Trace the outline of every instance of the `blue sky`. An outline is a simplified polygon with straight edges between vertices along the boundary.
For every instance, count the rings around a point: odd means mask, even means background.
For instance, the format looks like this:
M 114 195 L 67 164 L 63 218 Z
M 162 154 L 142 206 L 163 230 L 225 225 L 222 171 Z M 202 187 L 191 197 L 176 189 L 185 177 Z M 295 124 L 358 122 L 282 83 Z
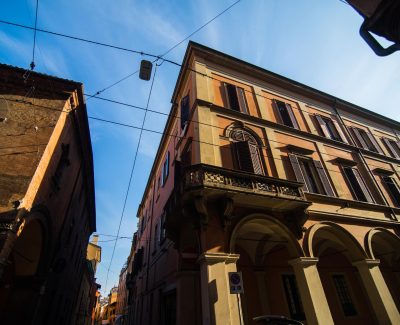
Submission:
M 338 0 L 244 0 L 196 34 L 191 39 L 198 42 L 394 119 L 400 121 L 400 59 L 400 54 L 396 53 L 388 57 L 377 57 L 362 40 L 358 32 L 362 19 L 351 7 Z M 160 55 L 235 1 L 231 0 L 164 1 L 160 0 L 118 0 L 114 1 L 96 0 L 39 0 L 38 28 L 44 29 Z M 86 93 L 91 94 L 106 87 L 138 69 L 142 56 L 39 33 L 37 33 L 36 71 L 83 82 Z M 90 120 L 90 125 L 94 157 L 98 233 L 116 235 L 139 134 L 138 130 Z M 136 229 L 136 214 L 160 138 L 157 134 L 144 132 L 119 236 L 131 236 Z M 31 62 L 33 31 L 0 24 L 0 62 L 27 68 Z M 169 100 L 180 68 L 164 62 L 158 70 L 149 107 L 168 114 L 171 105 Z M 141 127 L 144 111 L 91 99 L 87 101 L 88 115 Z M 150 85 L 135 75 L 102 93 L 104 97 L 144 107 L 147 101 Z M 0 5 L 0 19 L 33 26 L 36 0 L 1 0 Z M 106 290 L 118 282 L 118 274 L 129 253 L 131 241 L 122 238 L 117 245 Z M 97 272 L 98 281 L 104 291 L 106 275 L 114 242 L 100 242 L 103 249 L 101 264 Z M 163 130 L 166 117 L 148 112 L 144 128 Z M 187 41 L 167 55 L 168 59 L 181 62 L 186 48 Z M 112 237 L 100 236 L 100 240 L 108 240 Z

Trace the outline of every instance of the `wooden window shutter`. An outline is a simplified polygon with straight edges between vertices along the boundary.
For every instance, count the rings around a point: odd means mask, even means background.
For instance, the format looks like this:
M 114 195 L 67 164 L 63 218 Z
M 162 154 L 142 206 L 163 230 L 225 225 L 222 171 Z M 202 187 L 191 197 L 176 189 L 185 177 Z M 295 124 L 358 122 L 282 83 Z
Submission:
M 388 140 L 390 139 L 384 138 L 382 138 L 382 140 L 388 149 L 391 155 L 396 158 L 399 159 L 400 159 L 400 157 L 397 153 L 395 149 L 394 147 L 393 149 L 392 143 Z
M 170 152 L 168 151 L 166 156 L 165 167 L 165 177 L 167 178 L 169 174 L 170 157 Z
M 382 179 L 385 185 L 386 186 L 395 206 L 399 207 L 400 205 L 400 191 L 398 186 L 394 180 L 394 179 L 388 176 L 382 176 Z
M 332 119 L 332 121 L 341 139 L 344 143 L 348 144 L 348 140 L 347 139 L 338 122 L 334 119 Z
M 367 201 L 367 202 L 374 203 L 374 201 L 365 183 L 358 170 L 354 168 L 352 168 L 352 170 L 365 197 Z
M 253 159 L 252 157 L 250 145 L 248 141 L 242 141 L 238 142 L 233 142 L 233 145 L 235 149 L 237 160 L 238 166 L 240 170 L 250 172 L 254 172 L 253 165 Z
M 370 132 L 366 132 L 367 135 L 373 145 L 377 151 L 379 153 L 383 155 L 384 154 L 382 150 L 377 142 L 375 138 Z
M 323 134 L 325 137 L 330 139 L 331 138 L 330 133 L 329 133 L 325 122 L 322 118 L 321 116 L 317 115 L 315 115 L 315 117 L 323 133 Z
M 246 101 L 245 92 L 243 88 L 237 87 L 236 86 L 237 97 L 239 104 L 241 113 L 249 114 L 248 109 L 247 103 Z
M 294 128 L 299 129 L 299 126 L 296 119 L 292 108 L 290 104 L 286 103 L 286 108 L 292 123 Z
M 289 154 L 289 159 L 295 174 L 296 180 L 301 183 L 305 184 L 305 182 L 301 169 L 299 162 L 296 155 L 292 154 Z
M 317 172 L 322 184 L 326 195 L 333 196 L 335 196 L 335 194 L 328 177 L 324 168 L 321 162 L 319 161 L 314 160 L 314 165 L 317 171 Z
M 187 123 L 189 118 L 189 113 L 190 109 L 189 104 L 190 106 L 189 99 L 189 95 L 187 95 L 181 99 L 181 121 L 180 126 L 181 124 L 181 129 L 183 129 Z
M 236 90 L 236 86 L 226 83 L 224 83 L 225 92 L 226 96 L 226 100 L 229 108 L 236 111 L 240 111 L 240 106 Z
M 161 243 L 161 239 L 163 228 L 162 230 L 163 225 L 161 217 L 157 223 L 158 225 L 158 230 L 156 239 L 159 246 Z
M 361 146 L 361 148 L 368 150 L 368 147 L 366 143 L 362 137 L 359 130 L 355 127 L 351 127 L 351 129 L 353 132 L 353 133 L 360 144 Z
M 154 232 L 153 247 L 153 251 L 157 249 L 158 241 L 158 230 L 159 224 L 158 221 L 155 225 Z
M 230 85 L 224 82 L 223 85 L 224 90 L 225 100 L 227 104 L 227 107 L 230 108 L 229 92 L 228 86 L 229 88 L 229 86 Z
M 259 148 L 254 144 L 249 143 L 248 142 L 250 151 L 253 168 L 253 172 L 256 174 L 263 175 L 262 161 L 261 160 Z

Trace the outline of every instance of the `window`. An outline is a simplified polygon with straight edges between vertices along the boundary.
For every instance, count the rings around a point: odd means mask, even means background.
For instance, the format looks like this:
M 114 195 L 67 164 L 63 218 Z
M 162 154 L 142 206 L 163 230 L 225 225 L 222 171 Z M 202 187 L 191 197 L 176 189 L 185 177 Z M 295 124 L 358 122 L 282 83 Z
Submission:
M 286 274 L 282 276 L 284 287 L 285 293 L 289 309 L 291 318 L 301 321 L 301 320 L 305 320 L 305 315 L 302 304 L 301 299 L 299 295 L 296 280 L 294 274 Z
M 229 108 L 233 110 L 247 114 L 249 113 L 244 89 L 233 85 L 232 84 L 224 83 L 225 94 L 227 103 Z
M 181 117 L 181 121 L 180 126 L 181 124 L 181 130 L 183 130 L 188 123 L 190 108 L 190 100 L 189 95 L 187 95 L 181 99 L 180 109 Z
M 177 310 L 177 300 L 176 289 L 174 289 L 164 294 L 161 298 L 161 321 L 160 323 L 164 325 L 175 325 L 177 322 L 176 316 Z
M 161 182 L 161 186 L 164 186 L 168 177 L 169 173 L 169 166 L 170 152 L 168 151 L 166 155 L 162 169 Z
M 400 207 L 400 192 L 399 187 L 395 181 L 392 177 L 386 175 L 382 175 L 381 177 L 392 199 L 395 206 Z
M 357 315 L 357 312 L 352 300 L 344 275 L 334 275 L 332 276 L 337 295 L 339 300 L 345 316 L 353 316 Z
M 374 203 L 374 201 L 366 185 L 359 172 L 356 168 L 348 166 L 344 166 L 342 167 L 345 177 L 345 178 L 350 188 L 352 194 L 355 200 L 373 203 Z
M 153 247 L 153 251 L 156 251 L 157 249 L 158 244 L 159 246 L 159 223 L 160 222 L 156 223 L 154 231 L 154 238 Z
M 392 157 L 399 159 L 400 159 L 400 141 L 395 141 L 391 139 L 385 138 L 381 138 Z
M 144 252 L 144 248 L 142 246 L 136 253 L 134 256 L 133 265 L 133 270 L 132 272 L 133 276 L 137 275 L 140 270 L 141 270 L 143 263 Z
M 294 128 L 299 129 L 299 127 L 292 108 L 290 104 L 277 100 L 273 101 L 278 112 L 284 125 Z
M 247 131 L 243 129 L 234 129 L 230 136 L 233 141 L 232 145 L 235 162 L 236 167 L 240 170 L 263 175 L 263 164 L 262 159 L 260 154 L 259 145 L 255 137 Z
M 346 143 L 348 143 L 346 138 L 339 125 L 337 121 L 325 116 L 315 115 L 315 117 L 320 127 L 322 132 L 325 137 L 336 141 L 340 141 Z
M 146 226 L 146 216 L 144 213 L 142 217 L 141 216 L 139 223 L 140 221 L 139 225 L 140 223 L 140 234 L 143 234 L 144 231 Z
M 166 229 L 165 225 L 166 221 L 166 213 L 164 212 L 160 218 L 160 222 L 159 237 L 158 241 L 160 245 L 166 238 Z
M 191 137 L 187 142 L 181 154 L 181 161 L 182 167 L 186 167 L 191 165 L 191 158 L 192 154 L 191 149 L 191 141 L 192 143 Z
M 289 154 L 289 159 L 295 174 L 296 180 L 304 184 L 304 191 L 312 193 L 322 194 L 324 195 L 335 196 L 335 194 L 328 177 L 320 161 L 312 160 L 311 158 L 299 156 L 293 154 Z
M 361 148 L 374 152 L 378 153 L 383 154 L 383 152 L 372 134 L 362 129 L 361 129 L 353 127 L 351 129 L 353 132 Z

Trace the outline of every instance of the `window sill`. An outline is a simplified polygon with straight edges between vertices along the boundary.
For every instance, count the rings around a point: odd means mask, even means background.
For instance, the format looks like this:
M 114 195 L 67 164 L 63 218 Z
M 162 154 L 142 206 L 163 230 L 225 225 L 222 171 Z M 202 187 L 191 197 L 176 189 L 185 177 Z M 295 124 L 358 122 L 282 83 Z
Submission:
M 317 201 L 321 201 L 335 203 L 340 203 L 342 206 L 352 208 L 365 208 L 368 210 L 384 211 L 395 212 L 400 214 L 400 208 L 391 206 L 374 203 L 352 200 L 336 197 L 329 196 L 320 194 L 304 192 L 306 199 L 312 202 Z

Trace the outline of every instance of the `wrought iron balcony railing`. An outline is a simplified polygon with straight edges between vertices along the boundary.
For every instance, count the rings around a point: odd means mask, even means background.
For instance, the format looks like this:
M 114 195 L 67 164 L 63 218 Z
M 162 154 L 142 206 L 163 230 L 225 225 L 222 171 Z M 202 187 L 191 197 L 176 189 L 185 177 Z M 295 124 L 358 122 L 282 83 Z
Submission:
M 183 172 L 183 193 L 198 188 L 206 187 L 218 189 L 245 192 L 249 193 L 301 200 L 306 200 L 301 187 L 301 183 L 260 175 L 213 166 L 203 164 L 199 164 L 185 168 Z

